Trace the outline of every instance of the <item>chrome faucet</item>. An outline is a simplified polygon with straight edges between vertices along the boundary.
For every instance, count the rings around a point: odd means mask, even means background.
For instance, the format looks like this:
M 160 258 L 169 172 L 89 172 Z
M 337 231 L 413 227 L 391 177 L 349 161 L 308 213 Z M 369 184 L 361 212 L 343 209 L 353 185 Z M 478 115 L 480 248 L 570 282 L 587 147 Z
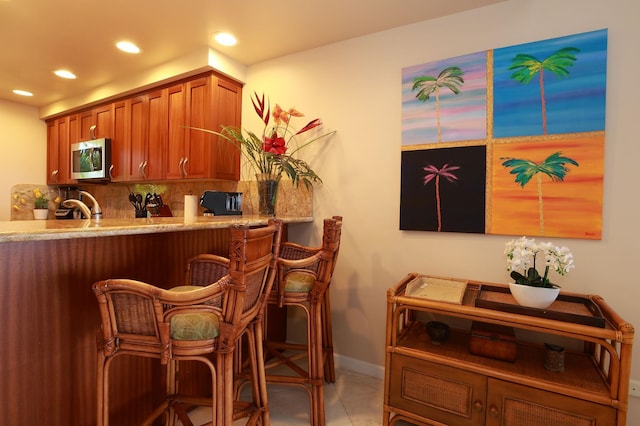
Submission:
M 77 192 L 80 194 L 87 197 L 91 201 L 93 208 L 89 208 L 83 201 L 76 199 L 69 199 L 65 200 L 62 204 L 66 207 L 75 207 L 79 208 L 86 219 L 90 219 L 93 218 L 97 220 L 102 218 L 102 212 L 98 202 L 90 193 L 86 191 L 81 190 Z
M 89 207 L 81 201 L 76 199 L 69 199 L 62 202 L 62 205 L 69 208 L 76 207 L 80 209 L 86 219 L 90 219 L 91 217 L 91 211 Z
M 100 219 L 102 218 L 102 212 L 99 204 L 97 200 L 90 193 L 86 191 L 80 190 L 79 193 L 80 194 L 87 197 L 91 202 L 93 206 L 93 213 L 90 213 L 89 218 Z

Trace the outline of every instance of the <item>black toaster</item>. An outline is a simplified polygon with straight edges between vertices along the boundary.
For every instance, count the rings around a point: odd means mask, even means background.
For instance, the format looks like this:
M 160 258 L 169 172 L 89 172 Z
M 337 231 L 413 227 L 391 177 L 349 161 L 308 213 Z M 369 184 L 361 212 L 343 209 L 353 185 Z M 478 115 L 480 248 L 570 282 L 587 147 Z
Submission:
M 200 205 L 205 208 L 205 215 L 212 214 L 216 216 L 223 215 L 242 215 L 242 193 L 238 192 L 209 191 L 205 191 L 200 200 Z

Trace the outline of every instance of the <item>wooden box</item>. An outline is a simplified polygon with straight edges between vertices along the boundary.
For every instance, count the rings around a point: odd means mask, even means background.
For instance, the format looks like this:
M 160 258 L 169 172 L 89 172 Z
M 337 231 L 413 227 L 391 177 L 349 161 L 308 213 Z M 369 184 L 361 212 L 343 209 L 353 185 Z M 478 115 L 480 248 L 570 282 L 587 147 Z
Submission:
M 487 357 L 511 362 L 515 361 L 517 349 L 514 329 L 510 327 L 474 321 L 471 328 L 471 334 L 469 342 L 469 351 L 473 354 Z

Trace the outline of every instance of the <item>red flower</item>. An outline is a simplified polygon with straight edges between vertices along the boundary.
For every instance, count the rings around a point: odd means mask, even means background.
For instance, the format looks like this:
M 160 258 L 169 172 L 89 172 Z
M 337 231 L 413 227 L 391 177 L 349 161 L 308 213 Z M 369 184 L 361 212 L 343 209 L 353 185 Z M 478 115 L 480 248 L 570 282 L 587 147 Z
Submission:
M 285 154 L 286 150 L 287 150 L 286 143 L 284 138 L 280 136 L 274 131 L 271 137 L 264 136 L 262 147 L 263 151 L 279 155 Z
M 314 119 L 306 125 L 300 130 L 295 134 L 297 135 L 307 131 L 319 126 L 323 124 L 322 123 L 320 119 Z

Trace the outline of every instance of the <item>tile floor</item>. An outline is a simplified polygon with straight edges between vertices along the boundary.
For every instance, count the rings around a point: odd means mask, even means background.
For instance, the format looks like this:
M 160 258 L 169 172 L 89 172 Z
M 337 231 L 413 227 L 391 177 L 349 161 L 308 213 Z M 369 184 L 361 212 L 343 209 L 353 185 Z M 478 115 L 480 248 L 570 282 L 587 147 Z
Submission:
M 336 382 L 332 384 L 325 384 L 325 407 L 326 425 L 331 426 L 373 426 L 382 424 L 383 379 L 369 376 L 343 369 L 336 369 Z M 270 384 L 268 388 L 271 426 L 300 426 L 309 425 L 309 404 L 306 392 L 301 388 L 289 386 Z M 190 415 L 195 424 L 201 424 L 207 421 L 210 416 L 208 410 L 203 408 L 193 411 Z M 245 423 L 240 420 L 233 425 L 241 425 Z

